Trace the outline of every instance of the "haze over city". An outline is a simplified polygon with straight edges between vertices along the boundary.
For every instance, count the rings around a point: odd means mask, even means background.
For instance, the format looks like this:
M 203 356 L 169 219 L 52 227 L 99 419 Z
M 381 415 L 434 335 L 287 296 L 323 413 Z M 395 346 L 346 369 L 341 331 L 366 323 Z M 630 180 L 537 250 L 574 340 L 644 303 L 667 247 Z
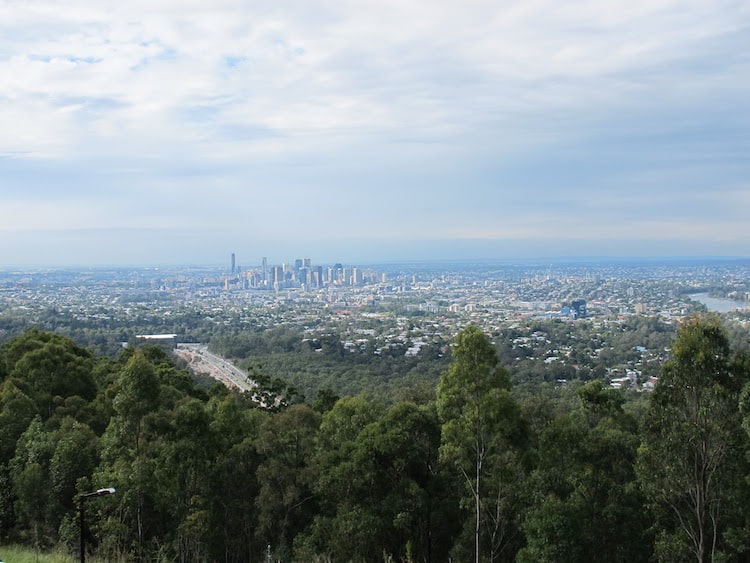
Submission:
M 321 262 L 433 259 L 611 256 L 750 256 L 750 163 L 750 113 L 749 3 L 740 1 L 528 2 L 235 2 L 111 2 L 34 0 L 0 3 L 0 266 L 211 263 L 226 261 L 230 249 L 244 261 L 314 254 Z

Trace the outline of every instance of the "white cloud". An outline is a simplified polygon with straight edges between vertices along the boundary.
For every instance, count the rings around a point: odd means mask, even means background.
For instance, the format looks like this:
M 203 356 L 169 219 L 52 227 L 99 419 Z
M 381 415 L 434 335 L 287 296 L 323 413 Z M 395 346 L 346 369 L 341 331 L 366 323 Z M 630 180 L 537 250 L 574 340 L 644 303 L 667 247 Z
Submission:
M 634 194 L 666 202 L 678 190 L 733 189 L 747 181 L 747 168 L 741 164 L 748 124 L 742 121 L 750 91 L 750 65 L 744 55 L 750 4 L 732 0 L 719 2 L 654 0 L 554 2 L 550 0 L 448 2 L 419 0 L 374 2 L 282 1 L 271 4 L 239 1 L 100 2 L 73 0 L 63 7 L 51 0 L 25 0 L 0 3 L 0 176 L 5 162 L 24 161 L 30 190 L 40 190 L 44 167 L 63 165 L 77 169 L 59 189 L 82 207 L 54 220 L 44 211 L 34 219 L 34 207 L 14 207 L 16 227 L 38 228 L 41 224 L 102 226 L 96 216 L 123 209 L 115 225 L 136 228 L 158 225 L 220 227 L 227 207 L 252 219 L 259 231 L 281 221 L 293 237 L 312 214 L 334 235 L 333 223 L 360 235 L 525 236 L 546 224 L 577 227 L 566 214 L 575 203 L 604 216 L 601 221 L 578 224 L 580 236 L 618 235 L 628 226 L 612 226 L 618 200 L 631 209 Z M 670 216 L 675 232 L 702 236 L 729 214 L 714 206 L 715 216 L 699 224 Z M 644 204 L 644 231 L 656 235 L 664 217 Z M 506 204 L 519 214 L 500 232 L 489 227 Z M 370 226 L 346 216 L 347 207 L 372 209 Z M 121 195 L 124 190 L 151 209 L 144 212 Z M 690 180 L 682 184 L 679 168 L 690 164 Z M 76 198 L 80 183 L 89 186 L 86 198 Z M 721 180 L 709 185 L 708 178 L 722 168 Z M 23 182 L 14 180 L 5 189 L 21 189 Z M 736 227 L 726 228 L 727 236 L 741 236 Z M 90 186 L 98 182 L 100 192 L 91 198 Z M 296 194 L 276 200 L 269 193 Z
M 3 220 L 0 226 L 0 232 L 15 233 L 29 231 L 66 229 L 76 224 L 79 228 L 102 228 L 112 226 L 112 209 L 108 206 L 93 204 L 82 205 L 78 202 L 69 202 L 56 200 L 50 201 L 39 201 L 23 200 L 9 201 L 5 200 L 3 204 Z
M 715 35 L 737 28 L 737 6 L 723 14 L 713 3 L 695 3 L 692 10 L 671 2 L 564 4 L 545 2 L 522 2 L 503 6 L 480 2 L 467 4 L 414 2 L 320 5 L 321 16 L 308 20 L 316 6 L 284 5 L 267 12 L 232 2 L 206 4 L 168 2 L 155 6 L 138 3 L 76 3 L 62 11 L 56 3 L 31 2 L 5 5 L 6 21 L 16 21 L 14 39 L 3 47 L 12 54 L 2 64 L 2 93 L 16 103 L 33 96 L 47 99 L 51 136 L 60 132 L 54 127 L 55 106 L 67 99 L 99 99 L 117 102 L 86 131 L 94 136 L 113 131 L 130 136 L 134 142 L 153 135 L 196 140 L 189 124 L 169 120 L 171 112 L 201 104 L 218 107 L 217 120 L 267 127 L 288 134 L 379 131 L 414 127 L 423 134 L 449 134 L 461 126 L 480 127 L 482 116 L 507 119 L 517 113 L 578 108 L 595 98 L 605 108 L 597 89 L 604 90 L 610 101 L 636 93 L 658 78 L 652 70 L 690 57 Z M 70 125 L 69 139 L 74 137 L 76 124 Z M 85 115 L 87 107 L 71 108 Z

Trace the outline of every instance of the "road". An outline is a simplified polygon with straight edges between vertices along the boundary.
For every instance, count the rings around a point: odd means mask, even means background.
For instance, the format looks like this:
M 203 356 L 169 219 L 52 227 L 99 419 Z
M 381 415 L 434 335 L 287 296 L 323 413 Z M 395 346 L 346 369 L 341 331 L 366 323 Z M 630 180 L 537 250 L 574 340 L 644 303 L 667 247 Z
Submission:
M 255 382 L 249 379 L 245 373 L 229 362 L 224 359 L 209 352 L 205 345 L 195 344 L 179 344 L 174 351 L 176 355 L 185 360 L 189 367 L 197 373 L 204 373 L 220 381 L 229 387 L 236 388 L 243 391 L 250 391 L 257 386 Z

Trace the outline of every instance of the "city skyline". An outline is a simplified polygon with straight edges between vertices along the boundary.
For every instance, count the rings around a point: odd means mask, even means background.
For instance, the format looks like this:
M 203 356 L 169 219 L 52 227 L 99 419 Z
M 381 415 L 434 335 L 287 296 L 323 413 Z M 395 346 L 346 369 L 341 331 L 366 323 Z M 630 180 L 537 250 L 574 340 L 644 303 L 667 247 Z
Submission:
M 50 0 L 0 5 L 0 124 L 0 265 L 219 264 L 230 247 L 239 256 L 316 256 L 322 262 L 368 263 L 395 260 L 544 258 L 549 257 L 750 256 L 750 231 L 745 227 L 750 205 L 750 126 L 749 4 L 742 2 L 531 2 L 440 4 L 417 1 L 369 4 L 279 2 L 269 6 L 222 1 L 209 5 L 167 1 L 155 7 L 141 1 L 117 4 L 75 0 L 62 9 Z

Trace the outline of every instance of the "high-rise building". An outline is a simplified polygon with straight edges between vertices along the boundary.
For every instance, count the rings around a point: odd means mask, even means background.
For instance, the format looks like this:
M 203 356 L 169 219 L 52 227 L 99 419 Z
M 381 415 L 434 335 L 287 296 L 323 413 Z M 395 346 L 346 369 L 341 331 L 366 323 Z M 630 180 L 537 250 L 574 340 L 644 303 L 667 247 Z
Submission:
M 318 287 L 322 287 L 324 285 L 323 274 L 323 267 L 321 266 L 317 266 L 313 269 L 315 285 Z
M 360 268 L 356 267 L 352 269 L 352 285 L 358 286 L 363 284 L 364 280 L 363 273 Z
M 571 302 L 571 308 L 573 311 L 576 318 L 582 318 L 586 317 L 586 300 L 578 299 Z
M 262 260 L 262 268 L 261 277 L 263 285 L 268 285 L 268 264 L 267 257 L 263 257 Z
M 236 260 L 235 253 L 232 253 L 231 256 L 231 274 L 235 274 L 236 272 Z

